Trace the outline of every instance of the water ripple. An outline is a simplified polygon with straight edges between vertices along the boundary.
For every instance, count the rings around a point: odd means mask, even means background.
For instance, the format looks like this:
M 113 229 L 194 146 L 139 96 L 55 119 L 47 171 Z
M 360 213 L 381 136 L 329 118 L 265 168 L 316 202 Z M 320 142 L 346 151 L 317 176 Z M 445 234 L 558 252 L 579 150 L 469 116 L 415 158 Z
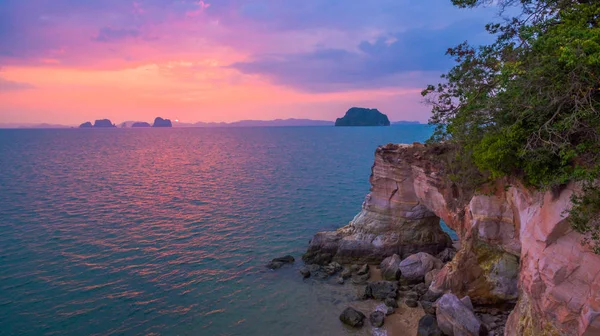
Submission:
M 348 222 L 360 208 L 363 197 L 368 190 L 368 178 L 375 146 L 390 142 L 411 142 L 425 139 L 429 132 L 424 126 L 352 129 L 308 128 L 93 130 L 0 130 L 0 318 L 2 335 L 262 335 L 269 334 L 306 335 L 353 334 L 339 325 L 337 314 L 356 296 L 335 286 L 302 280 L 298 275 L 299 264 L 273 272 L 263 267 L 272 257 L 290 253 L 299 257 L 314 232 L 338 227 Z

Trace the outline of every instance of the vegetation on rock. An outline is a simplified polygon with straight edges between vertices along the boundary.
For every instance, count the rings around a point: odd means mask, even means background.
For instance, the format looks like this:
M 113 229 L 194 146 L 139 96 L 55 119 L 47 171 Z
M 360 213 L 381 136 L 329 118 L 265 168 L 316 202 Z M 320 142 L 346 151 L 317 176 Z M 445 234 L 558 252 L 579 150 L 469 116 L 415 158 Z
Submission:
M 572 180 L 583 184 L 583 192 L 575 194 L 569 218 L 574 229 L 586 236 L 586 240 L 596 252 L 600 252 L 600 196 L 596 182 L 600 175 L 600 0 L 452 0 L 454 5 L 465 8 L 491 4 L 498 6 L 504 19 L 500 22 L 488 24 L 485 29 L 497 39 L 491 44 L 477 47 L 464 43 L 448 50 L 447 54 L 454 57 L 457 63 L 443 78 L 443 83 L 427 87 L 422 93 L 431 105 L 433 114 L 430 123 L 438 126 L 431 141 L 444 141 L 456 145 L 460 156 L 451 162 L 457 167 L 467 167 L 465 176 L 479 175 L 486 179 L 495 179 L 505 176 L 518 176 L 529 185 L 539 188 L 559 188 Z M 519 12 L 511 17 L 504 16 L 509 13 Z
M 390 122 L 387 116 L 376 109 L 372 109 L 362 108 L 353 107 L 346 112 L 345 116 L 336 120 L 335 126 L 390 126 Z

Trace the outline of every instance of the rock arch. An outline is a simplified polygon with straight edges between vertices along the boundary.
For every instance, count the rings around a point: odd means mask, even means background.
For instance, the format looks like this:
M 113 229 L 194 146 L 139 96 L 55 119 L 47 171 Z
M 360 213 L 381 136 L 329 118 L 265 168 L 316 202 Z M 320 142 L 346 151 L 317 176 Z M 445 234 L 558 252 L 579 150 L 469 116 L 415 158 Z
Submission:
M 519 300 L 506 328 L 506 335 L 600 335 L 600 257 L 580 244 L 582 236 L 571 230 L 563 214 L 571 205 L 570 198 L 576 186 L 571 185 L 556 193 L 531 190 L 514 181 L 507 189 L 508 180 L 500 181 L 496 187 L 488 186 L 489 192 L 485 194 L 469 193 L 449 180 L 440 162 L 440 155 L 449 149 L 440 146 L 408 145 L 390 145 L 377 148 L 371 178 L 371 190 L 363 205 L 363 209 L 350 224 L 334 232 L 319 232 L 312 240 L 305 258 L 307 262 L 326 262 L 332 260 L 343 262 L 376 262 L 394 253 L 403 256 L 420 250 L 435 254 L 449 245 L 449 237 L 439 228 L 439 217 L 457 233 L 461 241 L 461 247 L 454 259 L 438 273 L 429 290 L 440 292 L 453 292 L 458 295 L 469 295 L 475 303 L 487 304 Z

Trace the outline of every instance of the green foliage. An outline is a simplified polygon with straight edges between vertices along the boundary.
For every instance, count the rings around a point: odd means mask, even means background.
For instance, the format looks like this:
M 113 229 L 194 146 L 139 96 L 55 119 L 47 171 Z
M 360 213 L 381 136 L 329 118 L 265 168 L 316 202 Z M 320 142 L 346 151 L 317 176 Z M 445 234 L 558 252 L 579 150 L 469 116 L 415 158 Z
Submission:
M 585 235 L 584 243 L 589 244 L 596 253 L 600 254 L 600 188 L 592 183 L 587 183 L 584 187 L 584 192 L 573 197 L 573 207 L 569 214 L 569 218 L 573 227 L 576 231 Z
M 495 42 L 489 45 L 474 47 L 464 43 L 447 51 L 458 62 L 443 78 L 444 82 L 435 86 L 431 85 L 424 90 L 423 94 L 432 107 L 431 123 L 437 126 L 432 141 L 443 141 L 456 144 L 459 149 L 462 165 L 476 167 L 482 175 L 493 179 L 508 175 L 521 177 L 529 185 L 539 188 L 551 188 L 573 181 L 594 181 L 600 177 L 600 11 L 600 1 L 582 0 L 501 0 L 495 3 L 504 14 L 508 6 L 519 6 L 519 15 L 485 26 L 488 32 L 496 36 Z M 590 211 L 600 211 L 600 197 L 592 197 L 589 187 L 576 199 L 570 216 L 574 227 L 583 233 L 591 233 L 593 241 L 600 239 L 597 230 L 597 221 L 586 226 L 581 222 L 591 217 Z M 455 5 L 466 8 L 493 3 L 486 0 L 451 0 Z

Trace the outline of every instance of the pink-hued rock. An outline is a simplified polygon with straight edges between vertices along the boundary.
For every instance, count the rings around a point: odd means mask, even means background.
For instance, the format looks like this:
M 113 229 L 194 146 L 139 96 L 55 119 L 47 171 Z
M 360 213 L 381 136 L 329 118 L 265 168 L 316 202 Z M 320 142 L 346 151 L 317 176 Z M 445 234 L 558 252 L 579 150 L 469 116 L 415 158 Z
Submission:
M 443 263 L 440 260 L 429 254 L 424 252 L 419 252 L 408 257 L 403 260 L 399 265 L 401 272 L 401 276 L 411 281 L 424 281 L 426 274 L 433 270 L 440 269 L 443 267 Z
M 362 210 L 348 225 L 333 232 L 320 232 L 312 239 L 307 252 L 303 257 L 305 262 L 322 264 L 334 261 L 341 263 L 379 263 L 385 258 L 396 254 L 403 258 L 418 252 L 427 252 L 434 255 L 453 245 L 447 233 L 443 232 L 439 224 L 439 217 L 421 202 L 416 194 L 412 180 L 412 167 L 407 165 L 399 165 L 379 153 L 384 149 L 379 148 L 376 154 L 371 177 L 371 191 L 364 201 Z
M 363 206 L 363 211 L 347 226 L 333 233 L 320 233 L 313 239 L 308 253 L 317 259 L 350 260 L 354 258 L 379 262 L 384 258 L 396 253 L 403 259 L 416 252 L 425 252 L 435 255 L 449 245 L 446 235 L 437 230 L 439 217 L 460 236 L 460 247 L 456 255 L 433 277 L 429 290 L 433 293 L 452 293 L 460 297 L 469 296 L 474 304 L 498 303 L 519 300 L 506 326 L 506 335 L 600 335 L 600 257 L 581 244 L 582 236 L 572 230 L 565 215 L 571 206 L 570 196 L 578 189 L 572 184 L 559 191 L 538 191 L 525 187 L 517 180 L 508 178 L 478 188 L 486 192 L 478 193 L 455 184 L 446 173 L 443 161 L 454 154 L 445 145 L 389 145 L 377 149 L 371 179 L 372 189 Z
M 445 335 L 452 336 L 474 336 L 487 335 L 486 329 L 475 315 L 473 311 L 473 307 L 468 297 L 466 297 L 460 300 L 453 294 L 445 294 L 437 301 L 436 316 L 438 325 Z

